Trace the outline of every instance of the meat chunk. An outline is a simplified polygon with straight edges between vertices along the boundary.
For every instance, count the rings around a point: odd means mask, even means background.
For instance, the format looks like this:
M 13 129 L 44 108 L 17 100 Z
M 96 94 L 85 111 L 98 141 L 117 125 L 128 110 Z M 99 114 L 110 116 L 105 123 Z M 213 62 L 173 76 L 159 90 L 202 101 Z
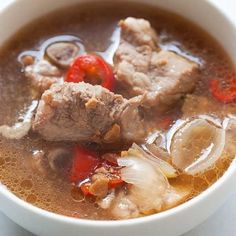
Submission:
M 120 122 L 122 129 L 122 136 L 125 140 L 135 142 L 135 140 L 138 142 L 144 138 L 150 132 L 155 128 L 155 124 L 151 121 L 149 120 L 148 116 L 145 112 L 142 107 L 143 102 L 143 98 L 141 96 L 137 96 L 127 101 L 127 105 L 126 106 L 123 110 L 120 118 Z
M 165 110 L 178 100 L 183 95 L 190 92 L 194 89 L 198 76 L 198 65 L 181 56 L 180 56 L 173 52 L 169 51 L 160 50 L 158 46 L 158 37 L 148 21 L 141 19 L 129 18 L 120 22 L 121 32 L 121 37 L 120 44 L 114 56 L 114 62 L 116 78 L 118 85 L 121 89 L 122 94 L 126 97 L 133 97 L 138 95 L 142 95 L 145 97 L 145 101 L 144 105 L 156 107 L 159 110 Z
M 95 196 L 102 198 L 106 196 L 108 193 L 108 188 L 109 178 L 103 173 L 99 173 L 99 172 L 95 174 L 94 174 L 91 179 L 91 186 L 89 188 L 89 192 L 90 192 Z
M 24 69 L 25 76 L 29 79 L 33 87 L 40 93 L 42 93 L 52 85 L 52 84 L 57 83 L 62 83 L 63 81 L 63 75 L 62 71 L 55 66 L 51 64 L 46 60 L 37 60 L 32 58 L 30 61 L 30 56 L 26 56 L 24 60 L 23 58 L 23 64 L 24 62 L 26 66 Z
M 143 94 L 143 90 L 147 90 L 150 86 L 150 82 L 146 74 L 148 72 L 151 59 L 153 51 L 159 50 L 156 46 L 158 39 L 156 34 L 151 27 L 149 22 L 145 20 L 141 19 L 136 19 L 130 17 L 123 21 L 120 21 L 119 25 L 121 28 L 121 35 L 120 44 L 115 54 L 114 58 L 114 62 L 116 77 L 119 86 L 128 91 L 128 96 L 131 97 L 138 95 Z
M 118 187 L 118 185 L 116 186 L 113 184 L 115 179 L 116 181 L 119 174 L 118 173 L 117 168 L 111 166 L 105 165 L 96 169 L 94 174 L 90 177 L 88 182 L 84 183 L 87 184 L 88 191 L 94 196 L 96 196 L 96 202 L 99 203 L 103 203 L 100 201 L 104 198 L 106 198 L 105 202 L 104 202 L 103 207 L 109 207 L 106 205 L 112 202 L 109 201 L 107 202 L 108 199 L 112 200 L 108 195 L 113 192 L 114 188 Z M 105 204 L 106 201 L 107 204 Z
M 72 42 L 55 42 L 48 46 L 45 51 L 41 52 L 43 55 L 43 57 L 38 58 L 31 54 L 33 53 L 27 53 L 30 55 L 25 55 L 20 58 L 21 62 L 23 65 L 23 70 L 26 76 L 30 81 L 32 85 L 35 89 L 40 95 L 46 90 L 54 83 L 61 83 L 65 80 L 63 78 L 65 71 L 78 55 L 80 51 L 80 49 L 78 45 Z
M 114 218 L 115 217 L 117 219 L 123 219 L 136 218 L 140 216 L 140 213 L 137 205 L 131 200 L 122 192 L 118 194 L 118 196 L 113 200 L 112 204 L 113 203 L 110 211 Z
M 118 142 L 122 139 L 130 141 L 143 139 L 147 132 L 146 124 L 139 111 L 139 104 L 138 99 L 134 100 L 130 100 L 125 99 L 120 95 L 115 94 L 100 86 L 95 86 L 82 82 L 80 83 L 74 83 L 54 84 L 49 90 L 45 91 L 39 104 L 33 125 L 33 129 L 43 136 L 44 139 L 54 141 L 74 141 L 85 142 L 108 143 Z

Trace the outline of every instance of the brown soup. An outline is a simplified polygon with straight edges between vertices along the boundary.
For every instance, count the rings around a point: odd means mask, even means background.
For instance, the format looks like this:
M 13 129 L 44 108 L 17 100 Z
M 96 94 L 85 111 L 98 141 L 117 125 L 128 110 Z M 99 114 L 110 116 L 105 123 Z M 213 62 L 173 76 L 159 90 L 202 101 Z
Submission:
M 22 70 L 22 65 L 19 61 L 20 55 L 30 53 L 39 57 L 47 46 L 56 41 L 76 41 L 88 53 L 97 53 L 110 63 L 119 40 L 118 21 L 130 16 L 148 20 L 159 36 L 161 49 L 173 51 L 179 55 L 199 65 L 200 69 L 200 78 L 193 93 L 184 97 L 178 105 L 162 115 L 160 119 L 171 116 L 171 123 L 166 119 L 162 124 L 158 118 L 156 129 L 163 129 L 166 134 L 177 119 L 202 115 L 214 116 L 223 121 L 229 114 L 236 115 L 235 102 L 222 103 L 214 97 L 209 89 L 209 82 L 213 79 L 223 81 L 234 76 L 235 69 L 227 55 L 218 43 L 205 32 L 192 23 L 181 17 L 165 11 L 144 5 L 117 2 L 110 4 L 106 3 L 82 4 L 51 13 L 36 20 L 20 30 L 3 45 L 0 51 L 0 125 L 13 125 L 17 122 L 21 121 L 35 97 L 35 93 Z M 63 148 L 70 151 L 74 148 L 76 142 L 51 142 L 43 140 L 40 135 L 30 131 L 28 135 L 18 140 L 0 137 L 0 181 L 20 198 L 40 208 L 56 213 L 68 216 L 88 219 L 101 220 L 105 219 L 109 220 L 123 218 L 114 216 L 109 209 L 102 209 L 93 197 L 84 195 L 82 191 L 68 180 L 68 167 L 54 173 L 49 163 L 37 163 L 41 157 L 56 148 Z M 187 189 L 190 194 L 179 204 L 196 196 L 210 186 L 219 179 L 228 167 L 234 155 L 223 152 L 220 159 L 214 165 L 203 173 L 195 175 L 190 175 L 184 172 L 179 172 L 177 177 L 168 179 L 171 186 Z M 130 143 L 122 143 L 123 146 L 109 145 L 109 148 L 98 147 L 92 143 L 86 146 L 103 154 L 109 151 L 119 151 L 126 150 L 130 147 Z M 162 209 L 148 212 L 147 215 L 171 208 L 167 207 Z M 72 162 L 68 161 L 64 166 L 70 166 Z M 116 88 L 115 92 L 120 93 L 120 88 Z M 120 186 L 126 190 L 130 187 Z M 138 215 L 146 215 L 145 212 Z

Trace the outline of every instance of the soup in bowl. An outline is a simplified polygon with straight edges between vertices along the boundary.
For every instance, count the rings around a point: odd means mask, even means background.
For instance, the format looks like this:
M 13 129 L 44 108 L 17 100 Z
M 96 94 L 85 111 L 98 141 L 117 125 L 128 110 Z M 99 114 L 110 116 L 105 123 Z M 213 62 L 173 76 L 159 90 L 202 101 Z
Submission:
M 1 209 L 15 221 L 35 233 L 46 235 L 54 234 L 63 235 L 67 232 L 71 235 L 95 233 L 99 235 L 113 232 L 118 235 L 133 232 L 139 235 L 158 233 L 168 235 L 179 235 L 202 221 L 220 205 L 230 191 L 235 175 L 234 159 L 236 150 L 236 80 L 233 50 L 234 26 L 210 3 L 193 3 L 192 12 L 187 12 L 185 0 L 180 5 L 159 3 L 125 2 L 104 2 L 60 1 L 55 5 L 50 1 L 46 3 L 38 3 L 43 12 L 25 26 L 27 17 L 21 16 L 21 21 L 3 34 L 4 41 L 0 51 L 0 104 L 2 112 L 0 116 L 1 150 L 0 162 L 1 194 Z M 11 5 L 2 12 L 2 22 L 7 25 L 15 11 L 23 6 L 29 7 L 29 14 L 35 15 L 34 5 L 22 0 Z M 196 10 L 204 8 L 212 12 L 208 27 L 204 26 L 204 20 L 197 17 Z M 214 17 L 221 20 L 221 26 L 211 21 Z M 222 24 L 227 32 L 219 34 Z M 223 42 L 227 44 L 224 48 L 219 45 Z M 178 15 L 166 10 L 171 10 L 182 15 Z

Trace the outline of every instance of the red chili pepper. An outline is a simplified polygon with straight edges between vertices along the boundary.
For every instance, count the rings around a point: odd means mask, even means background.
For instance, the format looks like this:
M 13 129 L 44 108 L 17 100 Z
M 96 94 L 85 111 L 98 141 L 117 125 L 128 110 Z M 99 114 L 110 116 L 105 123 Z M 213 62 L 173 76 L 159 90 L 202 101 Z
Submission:
M 93 152 L 79 146 L 78 145 L 75 149 L 74 153 L 74 157 L 70 174 L 70 181 L 74 183 L 81 182 L 89 177 L 100 163 L 100 159 L 97 155 L 97 154 Z
M 223 88 L 222 87 L 219 80 L 214 79 L 210 81 L 210 90 L 213 96 L 219 101 L 223 103 L 230 103 L 236 100 L 236 79 L 230 80 L 227 85 L 227 87 Z
M 165 130 L 169 128 L 169 127 L 173 122 L 173 118 L 168 116 L 166 117 L 164 117 L 160 122 L 160 127 Z
M 118 178 L 110 179 L 109 183 L 108 184 L 108 188 L 110 189 L 119 187 L 123 185 L 124 183 L 124 182 L 119 176 Z
M 113 72 L 111 66 L 104 61 L 101 57 L 94 55 L 83 55 L 79 57 L 78 57 L 71 66 L 68 71 L 66 79 L 66 82 L 73 82 L 77 83 L 82 81 L 95 85 L 97 84 L 102 86 L 112 91 L 114 90 L 114 77 Z

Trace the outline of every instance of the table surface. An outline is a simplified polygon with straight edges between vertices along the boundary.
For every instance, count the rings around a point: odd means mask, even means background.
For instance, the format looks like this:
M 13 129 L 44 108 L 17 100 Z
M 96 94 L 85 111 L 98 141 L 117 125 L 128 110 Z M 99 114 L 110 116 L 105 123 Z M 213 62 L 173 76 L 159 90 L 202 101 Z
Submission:
M 205 222 L 189 232 L 181 236 L 203 236 L 207 235 L 222 236 L 222 235 L 227 236 L 231 236 L 236 235 L 236 189 L 235 187 L 235 191 L 225 204 L 212 216 Z M 0 236 L 33 236 L 32 234 L 26 231 L 19 226 L 14 223 L 2 214 L 0 212 Z M 225 12 L 227 14 L 231 17 L 236 21 L 236 0 L 208 0 L 213 1 L 222 8 Z M 6 0 L 2 1 L 0 0 L 0 8 L 14 0 Z

